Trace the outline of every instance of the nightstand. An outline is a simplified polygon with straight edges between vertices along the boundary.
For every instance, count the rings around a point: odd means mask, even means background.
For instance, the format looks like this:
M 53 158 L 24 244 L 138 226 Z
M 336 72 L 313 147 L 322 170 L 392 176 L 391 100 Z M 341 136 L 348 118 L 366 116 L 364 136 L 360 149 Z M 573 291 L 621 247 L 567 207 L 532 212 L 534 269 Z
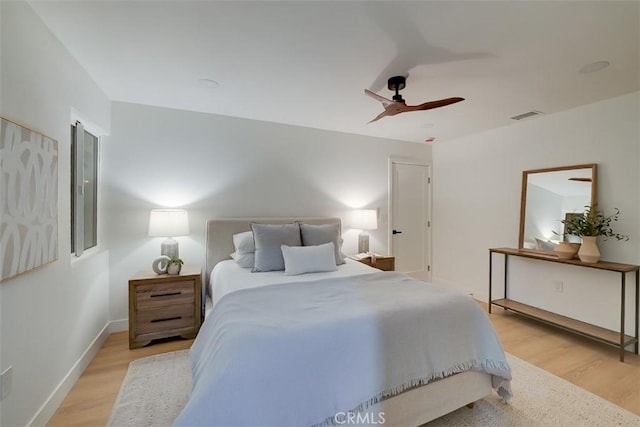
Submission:
M 394 271 L 395 267 L 395 256 L 375 256 L 375 262 L 372 262 L 372 258 L 370 257 L 359 259 L 353 256 L 348 258 L 350 258 L 357 261 L 375 268 L 385 271 Z
M 201 270 L 199 266 L 188 266 L 184 265 L 179 275 L 156 274 L 152 271 L 140 271 L 129 280 L 129 348 L 133 349 L 145 346 L 155 339 L 177 336 L 190 339 L 195 338 L 202 323 L 201 308 L 202 295 Z

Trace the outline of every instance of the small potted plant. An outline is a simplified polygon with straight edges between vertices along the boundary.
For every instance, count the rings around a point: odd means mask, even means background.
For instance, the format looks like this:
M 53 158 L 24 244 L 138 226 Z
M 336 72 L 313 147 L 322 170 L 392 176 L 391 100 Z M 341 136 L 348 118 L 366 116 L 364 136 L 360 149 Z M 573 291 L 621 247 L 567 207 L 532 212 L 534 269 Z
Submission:
M 167 262 L 167 273 L 173 275 L 175 275 L 179 274 L 184 263 L 183 262 L 180 258 L 176 257 L 171 257 Z
M 603 236 L 605 240 L 612 237 L 618 240 L 628 240 L 629 236 L 616 233 L 610 224 L 617 221 L 620 213 L 619 209 L 615 208 L 615 213 L 607 216 L 602 210 L 598 210 L 596 205 L 586 205 L 584 214 L 580 215 L 572 215 L 561 221 L 566 226 L 565 233 L 578 236 L 582 238 L 582 244 L 578 253 L 579 258 L 584 262 L 594 263 L 598 261 L 600 256 L 596 241 L 598 236 Z

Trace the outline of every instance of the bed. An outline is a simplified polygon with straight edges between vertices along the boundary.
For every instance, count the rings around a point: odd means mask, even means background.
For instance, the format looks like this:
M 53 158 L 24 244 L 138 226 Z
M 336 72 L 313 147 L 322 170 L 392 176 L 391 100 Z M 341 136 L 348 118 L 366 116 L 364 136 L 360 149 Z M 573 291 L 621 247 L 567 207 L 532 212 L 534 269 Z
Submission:
M 251 229 L 250 223 L 287 224 L 298 221 L 311 225 L 340 224 L 340 218 L 273 218 L 211 219 L 206 224 L 206 271 L 204 279 L 209 301 L 208 314 L 191 351 L 194 378 L 192 394 L 175 425 L 334 425 L 347 424 L 418 426 L 480 399 L 495 391 L 508 401 L 510 397 L 510 370 L 497 337 L 483 311 L 469 298 L 393 272 L 382 272 L 348 259 L 333 272 L 286 276 L 281 272 L 252 273 L 237 266 L 230 256 L 234 251 L 233 236 Z M 395 376 L 405 378 L 405 371 L 424 365 L 407 358 L 418 353 L 417 359 L 452 364 L 447 368 L 425 376 L 412 372 L 411 381 L 399 381 Z M 460 345 L 447 350 L 425 342 L 442 343 L 443 337 Z M 450 325 L 461 318 L 469 328 Z M 460 353 L 462 361 L 442 362 Z M 434 306 L 436 314 L 423 307 Z M 475 357 L 462 357 L 467 351 Z

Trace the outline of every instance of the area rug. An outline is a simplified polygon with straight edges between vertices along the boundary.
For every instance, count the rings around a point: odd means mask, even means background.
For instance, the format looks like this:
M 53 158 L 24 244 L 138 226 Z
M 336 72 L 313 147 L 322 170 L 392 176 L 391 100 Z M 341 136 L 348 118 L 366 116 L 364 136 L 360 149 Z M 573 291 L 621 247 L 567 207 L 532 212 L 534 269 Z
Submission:
M 507 355 L 513 374 L 512 389 L 515 397 L 510 404 L 505 404 L 494 394 L 478 402 L 473 409 L 464 407 L 427 424 L 428 427 L 445 426 L 520 426 L 524 427 L 541 426 L 640 426 L 640 417 L 512 355 Z M 191 369 L 187 349 L 148 357 L 132 362 L 122 385 L 107 425 L 117 427 L 170 426 L 187 402 L 191 386 Z

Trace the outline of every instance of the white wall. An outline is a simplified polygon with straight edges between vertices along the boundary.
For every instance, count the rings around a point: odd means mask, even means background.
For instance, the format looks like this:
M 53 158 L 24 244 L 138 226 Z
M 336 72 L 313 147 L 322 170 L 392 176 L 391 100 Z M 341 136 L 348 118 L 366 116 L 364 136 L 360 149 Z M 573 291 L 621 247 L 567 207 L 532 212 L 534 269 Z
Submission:
M 73 263 L 70 254 L 70 200 L 69 191 L 70 153 L 69 146 L 71 109 L 76 110 L 95 123 L 108 130 L 110 121 L 110 102 L 74 59 L 44 25 L 28 4 L 21 2 L 1 2 L 1 94 L 0 113 L 7 118 L 39 131 L 57 140 L 59 149 L 58 168 L 59 259 L 51 265 L 0 283 L 1 299 L 0 342 L 1 346 L 0 370 L 13 366 L 13 385 L 11 394 L 0 404 L 2 426 L 42 425 L 55 409 L 78 370 L 72 371 L 76 363 L 82 364 L 81 358 L 109 322 L 108 253 L 103 251 Z M 53 393 L 60 385 L 59 393 Z
M 204 260 L 204 226 L 206 218 L 217 217 L 342 215 L 355 207 L 378 208 L 384 215 L 378 230 L 371 232 L 371 250 L 387 252 L 388 160 L 390 156 L 414 159 L 431 162 L 430 146 L 257 121 L 122 103 L 113 103 L 112 133 L 104 145 L 105 224 L 110 252 L 111 294 L 111 319 L 122 319 L 128 317 L 127 286 L 129 277 L 138 270 L 150 268 L 151 261 L 158 256 L 161 239 L 147 237 L 149 211 L 156 207 L 179 206 L 189 210 L 192 235 L 179 238 L 181 255 L 185 262 L 202 265 Z M 345 253 L 357 253 L 357 239 L 353 230 L 345 230 Z
M 437 143 L 433 146 L 434 176 L 434 282 L 469 292 L 486 301 L 488 290 L 488 247 L 517 247 L 522 170 L 577 164 L 598 163 L 598 189 L 599 207 L 610 213 L 615 206 L 621 210 L 620 221 L 614 224 L 617 232 L 630 235 L 630 242 L 598 241 L 603 260 L 640 264 L 640 166 L 639 93 L 634 93 L 555 114 L 541 117 L 452 141 Z M 521 259 L 513 259 L 509 282 L 513 284 L 512 298 L 613 329 L 619 328 L 619 274 Z M 632 332 L 631 299 L 629 295 L 627 309 L 627 331 Z M 553 283 L 556 279 L 564 282 L 564 293 L 555 293 Z M 494 280 L 500 290 L 501 259 L 495 266 L 499 273 Z M 629 275 L 627 282 L 633 283 L 634 277 Z M 633 295 L 633 286 L 629 285 L 627 290 Z

